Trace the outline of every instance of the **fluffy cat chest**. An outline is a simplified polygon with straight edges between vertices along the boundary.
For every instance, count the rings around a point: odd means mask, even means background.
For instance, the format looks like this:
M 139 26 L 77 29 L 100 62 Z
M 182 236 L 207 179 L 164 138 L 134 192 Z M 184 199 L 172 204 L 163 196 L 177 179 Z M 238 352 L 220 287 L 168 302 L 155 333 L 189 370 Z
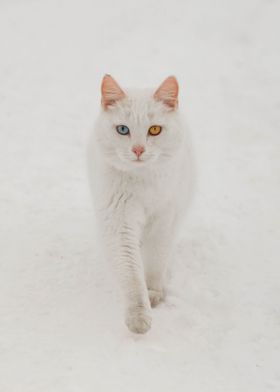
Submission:
M 177 180 L 176 176 L 169 175 L 172 173 L 165 173 L 161 175 L 156 175 L 152 176 L 147 179 L 131 179 L 124 183 L 122 188 L 135 200 L 148 210 L 152 210 L 160 208 L 174 198 L 177 186 Z

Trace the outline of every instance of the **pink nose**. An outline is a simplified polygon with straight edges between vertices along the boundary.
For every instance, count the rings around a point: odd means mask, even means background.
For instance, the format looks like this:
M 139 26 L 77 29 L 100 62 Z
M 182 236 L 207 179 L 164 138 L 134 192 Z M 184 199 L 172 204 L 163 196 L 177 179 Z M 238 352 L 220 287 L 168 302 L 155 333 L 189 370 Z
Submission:
M 138 145 L 137 146 L 133 146 L 132 149 L 132 150 L 136 155 L 138 159 L 145 150 L 144 146 Z

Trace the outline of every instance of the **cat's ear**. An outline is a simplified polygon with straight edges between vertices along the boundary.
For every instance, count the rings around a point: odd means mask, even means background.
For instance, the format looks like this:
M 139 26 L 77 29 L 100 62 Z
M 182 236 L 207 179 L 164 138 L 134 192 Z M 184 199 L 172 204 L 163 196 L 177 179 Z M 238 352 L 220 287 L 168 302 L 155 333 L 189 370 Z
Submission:
M 159 101 L 161 101 L 167 106 L 173 110 L 177 108 L 178 104 L 178 98 L 179 86 L 177 81 L 175 77 L 173 76 L 169 76 L 168 78 L 164 80 L 164 81 L 156 91 L 154 94 L 154 98 Z
M 122 99 L 126 96 L 124 92 L 117 83 L 110 75 L 106 74 L 103 78 L 101 86 L 101 90 L 102 98 L 101 102 L 104 109 L 106 110 L 108 107 L 113 105 L 118 101 Z

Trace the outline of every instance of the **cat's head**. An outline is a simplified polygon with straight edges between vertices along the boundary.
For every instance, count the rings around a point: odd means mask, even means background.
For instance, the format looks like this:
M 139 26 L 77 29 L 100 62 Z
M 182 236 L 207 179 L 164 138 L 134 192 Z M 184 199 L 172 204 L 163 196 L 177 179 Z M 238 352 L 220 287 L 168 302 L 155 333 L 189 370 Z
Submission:
M 138 170 L 144 167 L 155 167 L 175 157 L 182 143 L 183 132 L 177 110 L 178 102 L 178 84 L 176 78 L 172 76 L 168 77 L 157 89 L 153 90 L 123 90 L 110 75 L 105 75 L 103 79 L 101 88 L 102 98 L 102 109 L 96 125 L 96 130 L 97 142 L 104 157 L 113 166 L 123 170 Z

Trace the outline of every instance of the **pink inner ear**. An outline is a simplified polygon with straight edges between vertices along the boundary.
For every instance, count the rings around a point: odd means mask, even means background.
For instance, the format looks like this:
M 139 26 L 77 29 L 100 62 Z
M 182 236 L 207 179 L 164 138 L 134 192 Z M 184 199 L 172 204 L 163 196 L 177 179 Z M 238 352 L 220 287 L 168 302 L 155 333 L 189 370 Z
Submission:
M 125 94 L 116 81 L 109 75 L 105 75 L 102 81 L 101 89 L 102 99 L 102 106 L 106 109 L 110 106 L 114 105 L 117 101 L 124 98 Z
M 179 88 L 178 83 L 175 77 L 174 76 L 170 76 L 164 81 L 156 91 L 154 95 L 154 99 L 161 101 L 166 105 L 171 108 L 174 109 L 177 107 L 178 103 L 178 96 Z

